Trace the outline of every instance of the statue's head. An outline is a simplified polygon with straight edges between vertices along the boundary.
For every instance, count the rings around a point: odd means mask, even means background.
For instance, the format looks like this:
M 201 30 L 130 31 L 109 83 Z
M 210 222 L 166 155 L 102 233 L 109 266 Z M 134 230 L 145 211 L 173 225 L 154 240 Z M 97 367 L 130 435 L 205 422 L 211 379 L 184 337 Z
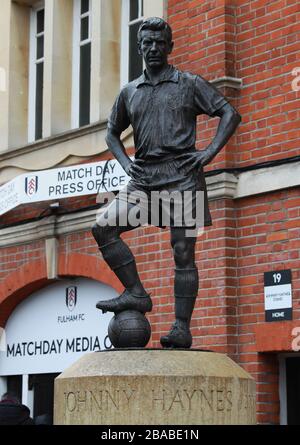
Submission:
M 138 44 L 139 52 L 144 58 L 146 65 L 153 68 L 158 68 L 164 66 L 167 62 L 169 54 L 171 53 L 173 48 L 172 31 L 168 23 L 161 18 L 155 17 L 151 17 L 143 21 L 138 31 Z

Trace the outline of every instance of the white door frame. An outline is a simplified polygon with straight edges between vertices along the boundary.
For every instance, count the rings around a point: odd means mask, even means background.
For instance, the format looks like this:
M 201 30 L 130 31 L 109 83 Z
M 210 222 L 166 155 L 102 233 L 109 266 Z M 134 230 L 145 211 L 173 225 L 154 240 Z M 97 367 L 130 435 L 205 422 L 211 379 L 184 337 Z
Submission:
M 0 400 L 2 396 L 2 395 L 7 392 L 7 378 L 5 377 L 0 377 Z

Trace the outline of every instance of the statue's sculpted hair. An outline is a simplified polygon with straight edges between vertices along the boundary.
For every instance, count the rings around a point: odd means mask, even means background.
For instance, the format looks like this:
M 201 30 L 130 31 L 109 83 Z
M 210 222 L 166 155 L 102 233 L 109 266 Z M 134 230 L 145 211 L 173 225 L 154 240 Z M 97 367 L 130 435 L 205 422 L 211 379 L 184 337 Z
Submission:
M 169 44 L 171 44 L 172 40 L 172 30 L 168 23 L 164 20 L 162 18 L 156 17 L 152 17 L 144 20 L 140 26 L 138 32 L 137 36 L 138 38 L 138 43 L 140 43 L 142 39 L 142 31 L 148 30 L 155 31 L 164 31 L 164 32 Z

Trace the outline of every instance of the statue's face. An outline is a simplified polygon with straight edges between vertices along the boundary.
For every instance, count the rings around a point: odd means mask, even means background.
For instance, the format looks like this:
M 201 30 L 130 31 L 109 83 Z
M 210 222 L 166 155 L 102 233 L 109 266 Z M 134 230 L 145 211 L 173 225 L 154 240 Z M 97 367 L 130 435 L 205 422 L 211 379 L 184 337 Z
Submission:
M 162 67 L 166 65 L 168 60 L 168 56 L 172 51 L 173 46 L 173 42 L 170 44 L 167 39 L 164 31 L 159 31 L 143 30 L 142 33 L 142 39 L 139 46 L 139 51 L 143 56 L 147 67 L 154 68 L 158 68 Z

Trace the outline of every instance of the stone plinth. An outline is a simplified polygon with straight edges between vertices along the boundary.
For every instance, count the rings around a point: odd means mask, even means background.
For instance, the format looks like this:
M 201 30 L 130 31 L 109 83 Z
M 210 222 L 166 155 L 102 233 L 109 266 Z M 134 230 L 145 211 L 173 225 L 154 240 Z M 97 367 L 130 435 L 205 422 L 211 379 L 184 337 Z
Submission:
M 55 381 L 54 423 L 58 425 L 173 425 L 232 424 L 256 424 L 255 382 L 244 370 L 224 354 L 194 350 L 143 349 L 139 350 L 113 350 L 87 354 L 59 376 Z

